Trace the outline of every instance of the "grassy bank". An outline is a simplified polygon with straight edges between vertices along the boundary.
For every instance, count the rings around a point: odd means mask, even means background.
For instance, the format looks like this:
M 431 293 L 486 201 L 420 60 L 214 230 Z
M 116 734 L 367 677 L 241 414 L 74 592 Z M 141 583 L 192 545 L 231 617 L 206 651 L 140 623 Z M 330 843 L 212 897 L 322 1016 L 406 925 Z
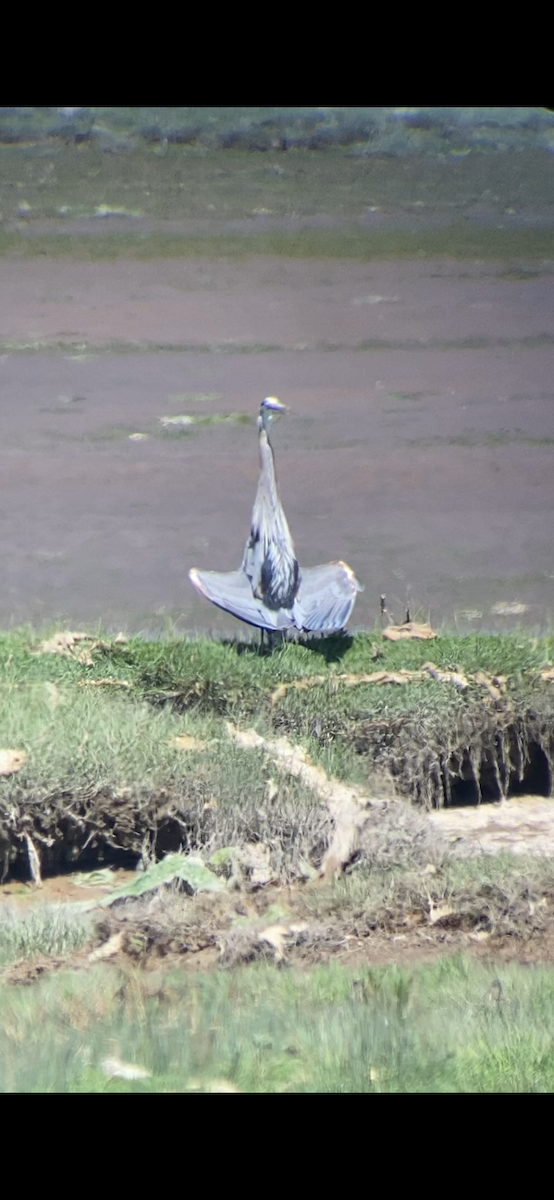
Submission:
M 121 854 L 137 858 L 179 849 L 215 848 L 237 841 L 275 840 L 286 855 L 302 855 L 318 867 L 324 850 L 322 803 L 299 776 L 281 777 L 271 804 L 266 803 L 274 769 L 262 745 L 245 747 L 229 736 L 227 724 L 251 727 L 268 740 L 284 734 L 329 775 L 374 790 L 375 778 L 392 780 L 397 794 L 427 807 L 466 800 L 495 799 L 524 790 L 551 794 L 554 711 L 551 675 L 552 639 L 534 639 L 524 635 L 449 637 L 393 644 L 376 634 L 285 644 L 268 656 L 251 644 L 218 643 L 205 639 L 156 642 L 89 639 L 41 651 L 41 639 L 28 630 L 0 638 L 0 746 L 23 753 L 24 763 L 0 782 L 0 846 L 5 871 L 26 869 L 26 834 L 36 839 L 45 867 Z

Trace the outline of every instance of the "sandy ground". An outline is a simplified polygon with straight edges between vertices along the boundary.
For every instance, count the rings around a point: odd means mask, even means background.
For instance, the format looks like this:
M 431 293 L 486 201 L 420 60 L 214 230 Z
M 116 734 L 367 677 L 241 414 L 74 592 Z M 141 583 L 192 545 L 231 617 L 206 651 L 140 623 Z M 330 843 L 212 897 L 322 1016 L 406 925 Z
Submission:
M 479 806 L 455 807 L 430 813 L 428 818 L 449 844 L 459 852 L 467 855 L 513 853 L 517 854 L 554 855 L 554 805 L 551 799 L 533 795 L 529 795 L 511 799 L 501 804 L 483 804 Z
M 304 262 L 258 258 L 240 262 L 81 263 L 52 260 L 0 261 L 0 554 L 3 567 L 0 621 L 4 625 L 55 618 L 154 632 L 171 626 L 241 635 L 243 628 L 196 597 L 186 578 L 189 566 L 228 570 L 240 563 L 257 479 L 256 409 L 264 394 L 277 394 L 292 410 L 273 435 L 281 492 L 302 565 L 343 557 L 366 586 L 354 612 L 353 628 L 375 625 L 381 591 L 398 620 L 409 597 L 411 610 L 462 630 L 550 626 L 554 606 L 552 542 L 554 411 L 554 271 L 544 265 L 510 273 L 498 265 L 422 261 L 360 264 L 354 261 Z M 163 431 L 161 416 L 251 414 L 253 423 L 197 426 L 179 434 Z

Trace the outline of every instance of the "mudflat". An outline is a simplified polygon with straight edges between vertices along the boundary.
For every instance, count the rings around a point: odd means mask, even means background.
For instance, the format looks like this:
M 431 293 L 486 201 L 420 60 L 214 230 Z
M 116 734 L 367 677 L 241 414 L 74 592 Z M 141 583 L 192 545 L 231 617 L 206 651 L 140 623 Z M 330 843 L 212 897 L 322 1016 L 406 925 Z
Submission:
M 554 266 L 549 262 L 522 264 L 515 270 L 499 262 L 308 260 L 251 256 L 236 262 L 214 258 L 100 262 L 32 258 L 0 260 L 1 343 L 0 350 L 0 552 L 3 569 L 0 616 L 3 625 L 60 618 L 156 633 L 171 624 L 181 632 L 197 629 L 240 635 L 242 627 L 196 597 L 187 579 L 188 568 L 234 569 L 241 560 L 259 470 L 255 418 L 261 398 L 275 393 L 291 410 L 275 427 L 274 441 L 280 490 L 302 566 L 344 558 L 366 587 L 354 610 L 353 627 L 372 627 L 378 619 L 381 592 L 397 621 L 406 609 L 462 630 L 549 626 L 553 610 Z

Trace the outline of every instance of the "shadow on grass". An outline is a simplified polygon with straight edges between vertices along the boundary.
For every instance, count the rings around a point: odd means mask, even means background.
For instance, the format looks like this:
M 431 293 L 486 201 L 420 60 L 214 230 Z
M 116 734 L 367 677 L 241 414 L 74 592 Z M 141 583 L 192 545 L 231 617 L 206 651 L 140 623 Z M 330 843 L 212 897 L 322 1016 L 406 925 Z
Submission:
M 233 649 L 239 655 L 253 655 L 257 657 L 269 657 L 274 653 L 287 645 L 297 645 L 323 657 L 328 664 L 341 661 L 354 642 L 353 636 L 347 633 L 340 633 L 327 636 L 312 635 L 295 639 L 287 639 L 285 635 L 277 633 L 273 635 L 273 644 L 271 645 L 266 641 L 262 643 L 253 641 L 243 642 L 232 639 L 224 639 L 221 644 Z
M 352 646 L 354 641 L 353 636 L 347 633 L 338 633 L 333 635 L 300 639 L 299 644 L 316 654 L 321 656 L 328 664 L 341 661 L 347 652 Z

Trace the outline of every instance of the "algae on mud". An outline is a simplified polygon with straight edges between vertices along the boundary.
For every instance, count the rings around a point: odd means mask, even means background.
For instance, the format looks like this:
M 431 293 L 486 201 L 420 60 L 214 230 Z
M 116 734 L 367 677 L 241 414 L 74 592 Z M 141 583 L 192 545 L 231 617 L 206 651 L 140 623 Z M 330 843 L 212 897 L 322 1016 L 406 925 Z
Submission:
M 0 258 L 68 257 L 81 262 L 108 261 L 147 261 L 169 259 L 239 260 L 261 256 L 290 259 L 354 259 L 359 262 L 370 262 L 385 259 L 435 259 L 440 257 L 461 261 L 508 261 L 516 271 L 522 263 L 538 260 L 549 272 L 554 258 L 554 234 L 550 228 L 468 228 L 462 224 L 451 223 L 446 228 L 382 230 L 368 231 L 354 226 L 327 230 L 308 229 L 242 233 L 173 234 L 164 230 L 155 232 L 71 233 L 50 232 L 46 234 L 0 231 Z

